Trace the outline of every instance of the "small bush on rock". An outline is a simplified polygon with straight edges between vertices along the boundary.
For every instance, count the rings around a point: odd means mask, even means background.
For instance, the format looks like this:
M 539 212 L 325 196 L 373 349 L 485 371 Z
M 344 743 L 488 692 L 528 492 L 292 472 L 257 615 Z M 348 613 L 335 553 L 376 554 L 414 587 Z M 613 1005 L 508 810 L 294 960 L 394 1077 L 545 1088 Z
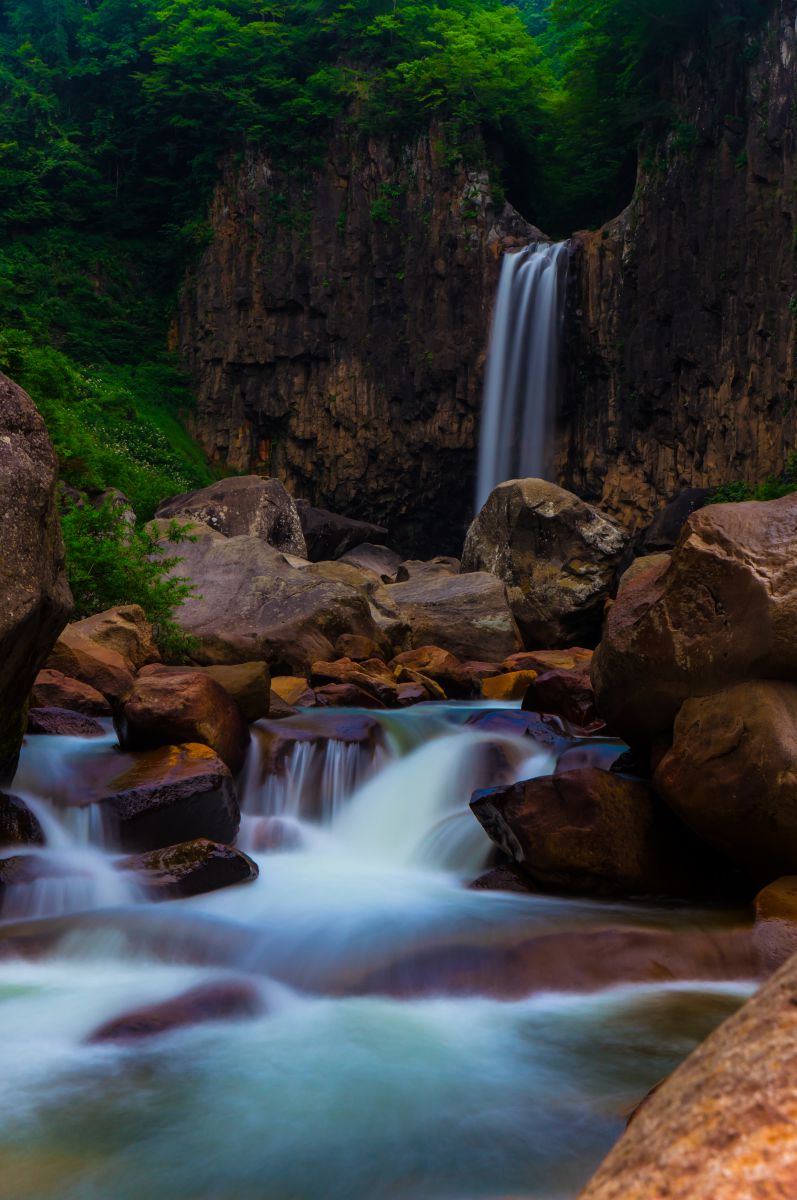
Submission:
M 181 557 L 168 554 L 166 546 L 153 525 L 131 526 L 117 506 L 107 501 L 100 508 L 71 502 L 62 519 L 68 577 L 75 601 L 75 619 L 80 619 L 118 605 L 139 604 L 152 624 L 155 638 L 162 655 L 168 661 L 184 661 L 195 647 L 195 639 L 183 631 L 174 620 L 175 613 L 184 600 L 196 593 L 188 578 L 171 573 L 181 561 Z M 166 542 L 174 545 L 195 539 L 188 533 L 191 526 L 172 521 L 168 529 Z

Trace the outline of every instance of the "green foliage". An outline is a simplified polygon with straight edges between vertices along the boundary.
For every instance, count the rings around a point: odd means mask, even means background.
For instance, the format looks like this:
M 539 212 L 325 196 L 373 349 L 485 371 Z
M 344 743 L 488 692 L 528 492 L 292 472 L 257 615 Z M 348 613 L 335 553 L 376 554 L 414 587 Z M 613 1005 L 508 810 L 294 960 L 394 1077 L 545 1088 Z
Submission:
M 797 451 L 794 451 L 788 456 L 784 470 L 780 476 L 771 476 L 757 485 L 748 484 L 737 481 L 718 488 L 707 503 L 711 504 L 740 502 L 750 500 L 767 501 L 779 498 L 797 491 Z
M 131 527 L 118 507 L 107 501 L 97 509 L 87 504 L 69 504 L 62 520 L 68 577 L 75 601 L 75 618 L 79 619 L 121 604 L 139 604 L 152 624 L 156 640 L 163 656 L 170 662 L 182 661 L 194 650 L 197 643 L 176 624 L 173 616 L 184 600 L 195 593 L 190 580 L 173 573 L 182 559 L 168 553 L 168 546 L 192 539 L 189 526 L 171 522 L 163 540 L 155 526 Z

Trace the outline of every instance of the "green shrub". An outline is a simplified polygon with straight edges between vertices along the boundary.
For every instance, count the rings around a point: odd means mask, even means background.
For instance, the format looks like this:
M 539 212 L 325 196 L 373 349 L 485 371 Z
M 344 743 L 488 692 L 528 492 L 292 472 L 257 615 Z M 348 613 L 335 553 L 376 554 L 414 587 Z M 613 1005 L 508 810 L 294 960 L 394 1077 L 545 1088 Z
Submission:
M 110 501 L 96 508 L 87 503 L 69 503 L 62 519 L 67 573 L 75 602 L 75 620 L 118 605 L 139 604 L 152 624 L 156 641 L 164 658 L 172 662 L 184 661 L 196 647 L 196 640 L 184 632 L 175 621 L 175 614 L 184 600 L 197 593 L 188 578 L 173 573 L 182 558 L 168 553 L 168 546 L 191 540 L 190 526 L 171 522 L 164 542 L 153 525 L 131 526 L 120 509 Z

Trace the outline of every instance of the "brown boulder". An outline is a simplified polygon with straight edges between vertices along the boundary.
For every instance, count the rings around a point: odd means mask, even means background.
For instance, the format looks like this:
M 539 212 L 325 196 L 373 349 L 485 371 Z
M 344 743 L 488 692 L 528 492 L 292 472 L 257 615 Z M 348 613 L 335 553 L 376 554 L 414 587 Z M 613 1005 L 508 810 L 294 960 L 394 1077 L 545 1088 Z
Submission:
M 797 876 L 786 876 L 778 879 L 758 893 L 754 901 L 755 919 L 753 941 L 763 969 L 773 971 L 797 951 Z
M 421 648 L 431 645 L 439 647 L 462 659 L 494 658 L 500 660 L 522 647 L 520 635 L 508 603 L 506 589 L 502 582 L 486 572 L 457 575 L 442 572 L 392 585 L 388 590 L 403 621 L 409 626 L 411 647 Z
M 160 505 L 156 514 L 159 519 L 175 519 L 181 522 L 198 522 L 227 537 L 252 536 L 277 549 L 303 558 L 307 558 L 307 549 L 298 511 L 292 499 L 278 479 L 251 475 L 226 478 L 200 490 L 171 498 Z
M 425 687 L 419 683 L 399 683 L 397 687 L 398 703 L 399 707 L 409 707 L 416 704 L 428 702 L 431 698 Z
M 139 677 L 114 714 L 114 723 L 121 748 L 127 750 L 144 750 L 180 743 L 202 743 L 215 751 L 234 774 L 243 766 L 248 744 L 248 732 L 238 707 L 222 686 L 202 672 L 166 672 Z
M 201 667 L 194 665 L 184 667 L 157 665 L 144 667 L 139 673 L 140 678 L 153 675 L 202 673 L 218 683 L 236 703 L 245 721 L 249 723 L 268 716 L 270 699 L 270 678 L 267 665 L 263 662 L 250 662 L 223 666 Z
M 121 656 L 130 672 L 134 673 L 145 665 L 160 662 L 160 654 L 154 640 L 152 627 L 140 606 L 133 604 L 112 608 L 71 624 L 70 629 L 76 635 L 86 637 L 97 645 L 114 651 Z
M 530 738 L 541 746 L 558 754 L 570 744 L 564 733 L 561 721 L 556 717 L 543 714 L 506 710 L 476 712 L 467 719 L 466 724 L 486 733 Z
M 371 694 L 367 693 L 351 683 L 333 683 L 318 687 L 314 690 L 315 704 L 321 707 L 363 707 L 373 709 L 383 709 L 387 706 Z M 398 696 L 398 687 L 396 691 Z
M 192 579 L 197 593 L 184 602 L 175 616 L 181 626 L 199 642 L 191 656 L 202 665 L 225 665 L 264 660 L 275 675 L 306 673 L 312 661 L 332 658 L 332 646 L 341 633 L 358 633 L 375 639 L 379 637 L 365 591 L 325 577 L 308 569 L 295 569 L 280 553 L 256 537 L 242 536 L 225 538 L 201 526 L 196 541 L 180 544 L 181 563 L 174 568 L 175 573 Z
M 44 833 L 38 819 L 24 801 L 16 796 L 0 793 L 0 846 L 33 844 L 42 845 L 45 841 Z
M 75 632 L 76 625 L 69 625 L 61 634 L 47 659 L 47 668 L 79 680 L 102 694 L 113 704 L 121 699 L 133 684 L 133 675 L 125 659 L 116 650 L 100 645 L 84 635 Z
M 580 732 L 592 734 L 606 728 L 596 709 L 591 679 L 588 671 L 559 669 L 547 671 L 531 681 L 525 693 L 522 706 L 524 710 L 558 715 Z
M 277 676 L 271 679 L 272 694 L 276 694 L 286 705 L 298 707 L 311 707 L 315 705 L 315 696 L 308 679 L 300 676 Z
M 644 742 L 669 732 L 679 708 L 688 698 L 707 695 L 748 679 L 797 679 L 797 642 L 793 633 L 797 616 L 797 493 L 778 500 L 707 506 L 688 518 L 671 557 L 655 556 L 655 561 L 638 560 L 634 573 L 623 576 L 615 603 L 608 612 L 603 639 L 593 661 L 592 674 L 598 708 L 607 723 L 627 740 Z
M 529 686 L 536 678 L 537 673 L 532 670 L 522 670 L 484 678 L 481 684 L 482 695 L 485 699 L 497 701 L 512 701 L 520 699 L 527 695 Z
M 137 884 L 146 889 L 151 899 L 162 900 L 202 894 L 237 884 L 255 880 L 259 873 L 256 863 L 239 849 L 202 838 L 122 859 L 116 863 L 117 868 L 135 875 Z
M 31 696 L 32 705 L 41 708 L 63 708 L 93 716 L 111 716 L 111 706 L 105 697 L 93 687 L 54 670 L 45 669 L 39 672 L 35 680 Z
M 374 698 L 387 707 L 395 707 L 398 701 L 395 679 L 386 665 L 378 660 L 368 660 L 358 664 L 349 659 L 344 658 L 333 662 L 314 662 L 312 668 L 310 681 L 313 688 L 320 688 L 327 684 L 349 684 Z
M 522 652 L 511 656 L 503 662 L 502 669 L 506 671 L 533 670 L 541 675 L 551 670 L 589 670 L 594 651 L 578 647 L 573 647 L 566 650 L 543 650 Z
M 475 794 L 470 806 L 492 840 L 538 884 L 571 893 L 615 896 L 672 894 L 686 896 L 712 890 L 711 869 L 687 832 L 681 829 L 645 783 L 592 767 L 566 773 L 532 780 Z
M 226 765 L 205 745 L 187 744 L 143 752 L 130 756 L 134 762 L 108 783 L 99 799 L 106 827 L 122 849 L 132 852 L 148 851 L 198 838 L 229 844 L 235 840 L 240 822 L 240 814 L 233 779 Z
M 629 537 L 625 530 L 595 508 L 552 483 L 536 479 L 511 480 L 496 487 L 468 530 L 462 561 L 462 572 L 488 571 L 507 584 L 510 605 L 526 645 L 567 646 L 591 640 L 599 635 L 605 601 Z
M 13 777 L 25 728 L 28 699 L 35 678 L 72 611 L 72 600 L 64 570 L 64 553 L 56 502 L 57 461 L 45 425 L 28 394 L 4 375 L 0 374 L 0 594 L 3 608 L 0 614 L 0 783 Z
M 337 640 L 334 648 L 338 658 L 348 658 L 355 662 L 362 662 L 366 660 L 379 657 L 380 647 L 375 640 L 361 635 L 349 634 L 343 634 Z
M 87 1040 L 90 1044 L 106 1042 L 132 1042 L 164 1034 L 176 1029 L 211 1021 L 252 1018 L 261 1015 L 266 1009 L 261 993 L 254 984 L 247 981 L 220 981 L 214 983 L 199 985 L 171 999 L 138 1008 L 106 1022 L 92 1033 Z
M 105 729 L 97 720 L 82 713 L 56 707 L 29 708 L 27 734 L 38 734 L 88 738 L 105 736 Z
M 728 1200 L 784 1200 L 797 1195 L 797 1090 L 793 1084 L 797 1073 L 797 958 L 793 958 L 738 1012 L 712 1033 L 645 1103 L 581 1195 L 580 1200 Z
M 403 668 L 414 671 L 432 680 L 440 686 L 448 698 L 465 699 L 480 694 L 476 683 L 479 666 L 488 666 L 471 662 L 468 669 L 452 654 L 438 646 L 428 645 L 399 654 L 392 659 L 390 665 L 396 673 Z
M 396 681 L 398 685 L 412 685 L 422 688 L 427 694 L 427 698 L 431 700 L 443 701 L 447 699 L 446 694 L 440 684 L 424 673 L 412 669 L 406 666 L 398 666 L 395 672 Z
M 797 684 L 754 681 L 685 702 L 676 719 L 672 749 L 662 758 L 654 775 L 654 785 L 669 807 L 704 841 L 748 871 L 751 876 L 762 881 L 797 870 Z

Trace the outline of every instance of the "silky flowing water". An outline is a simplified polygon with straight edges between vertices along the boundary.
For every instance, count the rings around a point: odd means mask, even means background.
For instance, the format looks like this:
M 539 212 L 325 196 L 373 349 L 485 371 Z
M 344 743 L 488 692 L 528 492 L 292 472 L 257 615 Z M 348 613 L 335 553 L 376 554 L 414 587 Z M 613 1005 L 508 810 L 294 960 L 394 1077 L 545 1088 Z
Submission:
M 279 779 L 269 775 L 256 737 L 241 782 L 244 817 L 239 842 L 260 864 L 257 882 L 186 900 L 150 904 L 130 876 L 119 872 L 97 816 L 64 804 L 101 758 L 115 754 L 114 739 L 28 738 L 13 791 L 30 799 L 46 830 L 48 846 L 37 853 L 61 864 L 62 874 L 6 889 L 0 929 L 0 1016 L 4 1033 L 0 1093 L 0 1200 L 378 1200 L 469 1200 L 519 1196 L 549 1200 L 574 1196 L 621 1130 L 628 1110 L 751 992 L 745 979 L 686 979 L 581 988 L 534 986 L 534 953 L 522 980 L 503 976 L 495 952 L 521 943 L 546 945 L 613 925 L 710 937 L 724 917 L 676 908 L 609 904 L 470 889 L 465 885 L 490 863 L 491 846 L 467 807 L 473 787 L 552 771 L 552 753 L 526 738 L 489 734 L 467 724 L 468 706 L 439 705 L 380 715 L 381 743 L 368 751 L 334 742 L 294 748 Z M 130 1044 L 92 1044 L 89 1037 L 103 1022 L 203 983 L 244 980 L 264 998 L 263 1016 L 194 1025 Z M 277 818 L 291 831 L 282 848 L 255 852 L 262 823 Z M 469 971 L 446 973 L 453 949 Z

